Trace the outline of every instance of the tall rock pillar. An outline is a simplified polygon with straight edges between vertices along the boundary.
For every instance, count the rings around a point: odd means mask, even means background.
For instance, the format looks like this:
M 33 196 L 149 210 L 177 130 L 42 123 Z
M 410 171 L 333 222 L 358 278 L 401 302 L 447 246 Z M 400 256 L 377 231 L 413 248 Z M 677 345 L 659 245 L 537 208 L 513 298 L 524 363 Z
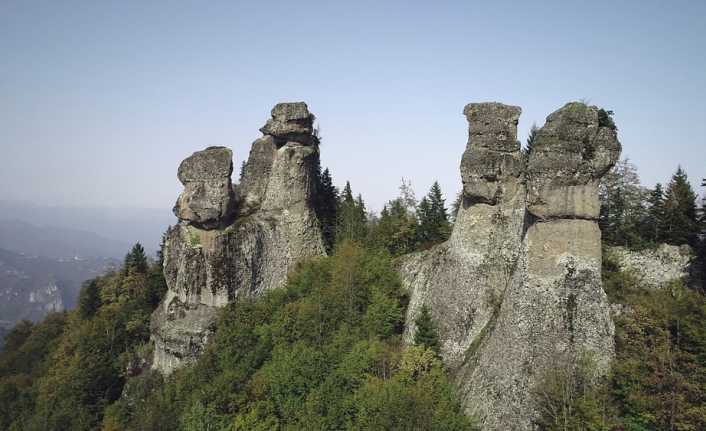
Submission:
M 176 368 L 197 358 L 210 337 L 219 309 L 240 297 L 257 295 L 267 290 L 283 286 L 289 270 L 301 259 L 325 254 L 321 230 L 312 204 L 319 158 L 318 140 L 313 133 L 313 116 L 303 102 L 277 104 L 272 111 L 272 117 L 262 129 L 263 136 L 254 142 L 239 185 L 231 184 L 232 151 L 221 147 L 212 147 L 195 153 L 182 162 L 177 175 L 186 188 L 177 201 L 174 211 L 180 222 L 167 233 L 164 255 L 164 272 L 168 290 L 163 301 L 152 315 L 151 332 L 154 348 L 153 368 L 169 374 Z

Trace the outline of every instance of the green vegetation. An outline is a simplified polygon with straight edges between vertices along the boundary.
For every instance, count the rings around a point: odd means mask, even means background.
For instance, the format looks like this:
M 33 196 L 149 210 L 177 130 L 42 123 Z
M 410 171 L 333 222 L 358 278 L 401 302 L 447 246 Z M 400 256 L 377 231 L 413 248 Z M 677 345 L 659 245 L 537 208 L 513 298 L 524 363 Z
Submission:
M 425 305 L 423 305 L 419 315 L 415 321 L 416 330 L 414 336 L 414 345 L 430 349 L 438 354 L 440 350 L 440 343 L 437 330 L 434 322 L 433 322 L 429 308 Z
M 370 251 L 352 242 L 345 242 L 337 247 L 335 255 L 303 264 L 292 274 L 286 288 L 272 291 L 261 297 L 229 305 L 224 311 L 215 335 L 204 354 L 194 366 L 178 371 L 161 386 L 155 384 L 155 375 L 145 372 L 131 383 L 139 394 L 149 393 L 143 403 L 133 403 L 133 397 L 124 397 L 108 409 L 104 423 L 105 429 L 260 430 L 310 429 L 321 430 L 409 430 L 467 430 L 473 428 L 456 403 L 440 362 L 435 353 L 422 347 L 404 348 L 401 338 L 407 301 L 387 253 Z
M 407 300 L 386 251 L 372 251 L 350 241 L 339 244 L 334 255 L 301 264 L 291 276 L 286 287 L 225 307 L 212 339 L 199 361 L 165 379 L 148 369 L 149 345 L 149 316 L 165 289 L 159 266 L 152 265 L 143 273 L 139 248 L 134 248 L 126 259 L 127 269 L 85 283 L 78 309 L 72 312 L 51 315 L 37 326 L 23 321 L 7 335 L 5 350 L 0 356 L 0 430 L 295 430 L 299 429 L 334 430 L 471 430 L 476 428 L 462 413 L 438 357 L 431 342 L 406 348 L 401 341 Z M 438 340 L 432 325 L 426 326 L 425 339 Z
M 593 365 L 588 357 L 575 368 L 570 362 L 558 360 L 556 368 L 546 375 L 536 390 L 540 408 L 543 413 L 537 424 L 544 430 L 629 430 L 633 431 L 670 430 L 696 431 L 706 429 L 706 299 L 700 292 L 684 287 L 680 281 L 675 281 L 669 289 L 653 290 L 643 288 L 632 274 L 618 271 L 616 265 L 607 259 L 604 266 L 604 286 L 612 302 L 622 305 L 621 311 L 616 320 L 616 354 L 610 375 L 601 379 L 596 378 Z
M 698 217 L 696 195 L 692 189 L 685 172 L 679 166 L 664 192 L 661 184 L 657 184 L 651 191 L 640 186 L 639 178 L 635 166 L 627 160 L 622 160 L 603 178 L 600 189 L 601 205 L 600 223 L 604 244 L 625 246 L 634 249 L 640 249 L 653 246 L 660 243 L 679 245 L 687 244 L 695 248 L 700 246 L 699 234 L 703 228 L 703 223 Z
M 78 309 L 69 313 L 52 314 L 36 326 L 26 321 L 18 325 L 7 335 L 5 348 L 0 356 L 0 429 L 17 430 L 86 430 L 99 428 L 105 407 L 120 397 L 126 380 L 139 361 L 139 356 L 149 338 L 149 316 L 166 289 L 159 266 L 149 266 L 142 247 L 137 244 L 126 257 L 124 270 L 88 281 L 81 290 Z

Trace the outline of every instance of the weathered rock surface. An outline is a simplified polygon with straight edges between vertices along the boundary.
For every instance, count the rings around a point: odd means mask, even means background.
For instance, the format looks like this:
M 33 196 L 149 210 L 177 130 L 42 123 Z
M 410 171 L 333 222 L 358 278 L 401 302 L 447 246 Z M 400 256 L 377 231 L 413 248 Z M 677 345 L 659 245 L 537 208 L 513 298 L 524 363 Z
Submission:
M 299 142 L 307 145 L 313 143 L 316 139 L 313 133 L 313 122 L 315 118 L 308 110 L 307 105 L 303 102 L 298 102 L 294 103 L 281 103 L 276 105 L 271 112 L 272 117 L 260 130 L 263 134 L 273 136 L 279 145 L 289 142 Z
M 595 219 L 598 214 L 597 180 L 617 161 L 620 149 L 612 122 L 606 122 L 599 109 L 581 104 L 569 104 L 549 116 L 546 124 L 539 132 L 525 169 L 516 139 L 516 125 L 521 109 L 496 103 L 468 105 L 464 111 L 469 121 L 469 142 L 462 159 L 463 201 L 450 240 L 428 251 L 407 256 L 401 260 L 400 272 L 411 298 L 407 318 L 406 340 L 411 340 L 414 332 L 414 321 L 422 304 L 428 304 L 438 324 L 442 343 L 442 357 L 451 371 L 467 412 L 479 416 L 485 430 L 531 430 L 537 412 L 532 392 L 547 369 L 559 361 L 577 362 L 580 356 L 589 355 L 595 360 L 597 373 L 605 372 L 613 353 L 613 328 L 608 301 L 601 285 L 601 250 L 600 233 Z
M 596 219 L 599 215 L 600 207 L 597 184 L 599 179 L 613 166 L 620 153 L 621 148 L 617 138 L 617 131 L 610 118 L 605 111 L 576 102 L 572 102 L 547 117 L 546 124 L 538 132 L 527 167 L 528 187 L 528 210 L 534 215 L 541 218 L 559 217 Z
M 688 246 L 677 246 L 665 244 L 661 244 L 655 249 L 649 249 L 638 251 L 632 251 L 623 247 L 610 247 L 606 252 L 610 259 L 616 263 L 621 271 L 629 271 L 641 285 L 654 289 L 667 288 L 672 281 L 679 280 L 689 282 L 691 266 L 694 256 L 692 249 Z
M 232 150 L 222 147 L 210 147 L 205 150 L 197 152 L 183 161 L 178 170 L 178 178 L 185 188 L 179 197 L 173 211 L 179 220 L 189 222 L 194 225 L 206 229 L 212 229 L 226 225 L 231 221 L 235 211 L 235 197 L 231 181 L 232 168 Z
M 200 212 L 212 215 L 208 224 L 185 217 L 167 233 L 164 270 L 169 292 L 152 317 L 152 338 L 155 344 L 153 367 L 167 374 L 198 357 L 211 334 L 219 308 L 241 297 L 255 295 L 283 285 L 289 271 L 295 263 L 303 258 L 325 254 L 320 226 L 310 202 L 315 191 L 315 174 L 319 161 L 318 141 L 310 134 L 306 140 L 300 123 L 314 119 L 304 103 L 277 104 L 272 112 L 273 117 L 262 130 L 279 135 L 268 134 L 254 142 L 243 175 L 238 194 L 233 194 L 235 212 L 231 218 L 229 211 L 221 211 L 222 199 L 200 200 L 213 206 L 204 205 Z M 204 178 L 211 180 L 207 173 L 221 180 L 220 174 L 228 172 L 226 181 L 230 184 L 231 162 L 225 164 L 224 155 L 230 156 L 230 149 L 211 149 L 196 154 L 183 163 L 185 179 L 193 181 Z M 294 137 L 297 141 L 280 141 Z

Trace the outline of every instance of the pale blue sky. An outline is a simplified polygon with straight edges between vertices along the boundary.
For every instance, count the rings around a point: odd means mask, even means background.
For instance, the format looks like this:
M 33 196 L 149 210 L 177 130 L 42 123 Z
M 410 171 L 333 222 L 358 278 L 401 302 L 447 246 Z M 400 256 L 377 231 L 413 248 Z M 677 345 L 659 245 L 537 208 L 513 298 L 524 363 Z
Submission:
M 178 163 L 193 151 L 216 144 L 233 148 L 238 168 L 275 102 L 304 100 L 318 117 L 323 137 L 322 159 L 340 186 L 347 178 L 375 210 L 395 195 L 402 176 L 410 178 L 419 197 L 438 178 L 449 201 L 460 187 L 458 164 L 466 141 L 466 122 L 461 113 L 465 103 L 492 100 L 521 106 L 520 137 L 523 141 L 532 122 L 542 124 L 547 115 L 568 101 L 582 99 L 614 111 L 625 153 L 637 164 L 644 184 L 667 180 L 678 164 L 682 164 L 694 182 L 706 174 L 706 143 L 703 126 L 706 115 L 706 1 L 579 1 L 533 2 L 486 1 L 224 2 L 195 2 L 7 1 L 0 1 L 0 199 L 22 199 L 44 204 L 170 208 L 181 188 L 175 177 Z

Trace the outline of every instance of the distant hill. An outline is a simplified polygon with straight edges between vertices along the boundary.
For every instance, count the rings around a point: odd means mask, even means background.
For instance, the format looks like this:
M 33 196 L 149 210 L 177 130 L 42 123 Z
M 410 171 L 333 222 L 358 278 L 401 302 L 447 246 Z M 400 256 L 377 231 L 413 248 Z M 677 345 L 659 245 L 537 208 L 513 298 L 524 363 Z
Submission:
M 75 257 L 84 258 L 102 257 L 121 258 L 129 249 L 131 244 L 127 242 L 106 238 L 95 233 L 82 230 L 62 227 L 42 227 L 18 220 L 0 220 L 0 246 L 6 249 L 33 256 L 40 256 L 50 258 L 71 258 Z
M 138 241 L 142 243 L 148 253 L 153 256 L 159 245 L 162 234 L 170 224 L 174 224 L 176 220 L 170 208 L 155 209 L 141 208 L 71 207 L 40 205 L 28 202 L 0 200 L 0 220 L 9 221 L 19 221 L 43 228 L 51 228 L 52 231 L 42 233 L 77 247 L 82 247 L 86 251 L 93 251 L 93 257 L 122 257 L 128 250 L 129 246 Z M 39 252 L 20 250 L 14 245 L 0 237 L 0 247 L 12 250 L 17 250 L 42 256 L 49 255 L 47 251 Z M 31 241 L 24 240 L 19 243 Z M 63 241 L 67 238 L 71 241 Z

